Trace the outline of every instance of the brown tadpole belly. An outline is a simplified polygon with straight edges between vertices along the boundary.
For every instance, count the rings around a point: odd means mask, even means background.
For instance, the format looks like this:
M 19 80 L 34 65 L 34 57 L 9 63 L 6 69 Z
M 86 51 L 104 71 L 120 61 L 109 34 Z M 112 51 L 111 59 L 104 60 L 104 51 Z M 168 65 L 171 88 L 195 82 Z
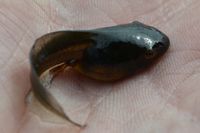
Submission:
M 162 32 L 152 26 L 148 26 L 137 21 L 131 23 L 108 27 L 90 30 L 72 31 L 60 31 L 47 34 L 36 40 L 30 52 L 31 76 L 32 89 L 37 99 L 46 107 L 53 112 L 59 115 L 75 125 L 81 127 L 85 126 L 85 124 L 81 124 L 72 120 L 49 90 L 49 89 L 54 78 L 57 74 L 67 69 L 72 69 L 90 78 L 102 81 L 111 82 L 125 78 L 133 74 L 139 70 L 144 69 L 166 52 L 170 44 L 169 38 Z

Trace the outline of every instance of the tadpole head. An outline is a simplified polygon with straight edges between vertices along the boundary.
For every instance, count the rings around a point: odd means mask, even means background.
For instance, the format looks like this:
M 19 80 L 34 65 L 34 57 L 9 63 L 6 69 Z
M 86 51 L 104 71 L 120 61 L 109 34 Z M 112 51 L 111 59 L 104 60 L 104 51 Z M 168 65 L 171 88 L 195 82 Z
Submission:
M 158 57 L 166 52 L 169 47 L 170 43 L 170 41 L 166 34 L 165 34 L 159 30 L 151 26 L 148 26 L 144 24 L 137 21 L 136 21 L 131 24 L 133 24 L 135 28 L 134 39 L 135 39 L 137 44 L 145 48 L 144 57 L 147 59 L 152 59 Z

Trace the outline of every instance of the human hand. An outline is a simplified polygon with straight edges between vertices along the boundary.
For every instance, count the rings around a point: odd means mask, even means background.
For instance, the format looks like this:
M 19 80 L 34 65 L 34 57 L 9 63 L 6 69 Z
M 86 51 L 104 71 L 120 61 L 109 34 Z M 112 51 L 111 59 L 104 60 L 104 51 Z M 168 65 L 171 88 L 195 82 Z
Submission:
M 1 68 L 1 81 L 0 94 L 1 98 L 0 105 L 0 128 L 2 133 L 13 133 L 18 132 L 22 133 L 47 132 L 67 132 L 74 133 L 78 132 L 89 133 L 97 133 L 101 132 L 106 133 L 153 132 L 198 132 L 200 129 L 199 123 L 200 116 L 199 97 L 200 93 L 199 88 L 200 72 L 200 55 L 199 51 L 200 47 L 198 44 L 200 27 L 198 14 L 200 2 L 196 0 L 170 0 L 166 1 L 162 0 L 154 0 L 150 3 L 146 0 L 134 1 L 129 0 L 117 1 L 112 0 L 108 1 L 104 0 L 99 1 L 95 0 L 75 1 L 30 1 L 15 1 L 1 0 L 0 21 L 1 29 L 0 50 L 1 58 L 0 62 Z M 157 64 L 143 73 L 132 77 L 115 84 L 105 84 L 97 82 L 93 82 L 73 72 L 67 72 L 59 76 L 53 84 L 52 92 L 55 96 L 65 108 L 66 112 L 73 120 L 79 121 L 87 125 L 85 128 L 81 129 L 66 122 L 51 122 L 53 118 L 50 121 L 47 114 L 44 119 L 40 111 L 33 112 L 25 103 L 25 97 L 31 87 L 29 79 L 29 75 L 30 71 L 29 66 L 28 55 L 31 47 L 35 39 L 48 32 L 66 29 L 89 29 L 114 25 L 122 23 L 127 23 L 136 20 L 137 20 L 156 27 L 167 34 L 171 41 L 171 45 L 168 51 Z

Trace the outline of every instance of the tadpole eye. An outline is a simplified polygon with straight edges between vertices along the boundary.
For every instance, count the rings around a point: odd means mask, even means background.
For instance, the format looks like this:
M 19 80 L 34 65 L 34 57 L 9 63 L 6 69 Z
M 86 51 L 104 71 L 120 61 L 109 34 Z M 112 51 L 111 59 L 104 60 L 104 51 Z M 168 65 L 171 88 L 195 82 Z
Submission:
M 146 51 L 145 56 L 146 59 L 150 59 L 154 57 L 155 56 L 155 52 L 151 50 L 147 50 L 149 51 Z
M 153 47 L 153 49 L 158 49 L 163 47 L 163 43 L 159 42 L 157 42 Z

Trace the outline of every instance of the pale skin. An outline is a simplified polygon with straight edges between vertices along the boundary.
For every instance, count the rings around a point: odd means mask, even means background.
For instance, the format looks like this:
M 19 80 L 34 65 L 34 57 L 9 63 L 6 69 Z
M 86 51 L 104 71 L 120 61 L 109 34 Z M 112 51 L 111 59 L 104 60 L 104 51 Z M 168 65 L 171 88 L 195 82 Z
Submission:
M 0 17 L 0 64 L 1 68 L 0 87 L 0 127 L 1 133 L 52 133 L 56 132 L 63 133 L 69 132 L 72 133 L 128 133 L 133 132 L 137 133 L 146 132 L 160 133 L 161 132 L 186 133 L 191 132 L 195 133 L 200 131 L 200 53 L 199 37 L 200 25 L 200 17 L 198 17 L 200 12 L 200 1 L 196 0 L 155 0 L 151 1 L 143 0 L 138 1 L 134 0 L 83 0 L 67 1 L 63 0 L 57 1 L 38 0 L 32 1 L 18 1 L 0 0 Z M 73 72 L 67 72 L 59 76 L 54 83 L 52 92 L 72 119 L 87 125 L 85 128 L 79 128 L 74 126 L 69 123 L 54 123 L 44 120 L 28 108 L 25 102 L 25 98 L 31 87 L 29 76 L 30 71 L 29 58 L 29 51 L 35 39 L 46 33 L 65 29 L 89 29 L 131 22 L 137 20 L 156 27 L 168 35 L 171 41 L 171 46 L 165 55 L 152 67 L 144 72 L 117 83 L 105 84 L 93 81 Z

